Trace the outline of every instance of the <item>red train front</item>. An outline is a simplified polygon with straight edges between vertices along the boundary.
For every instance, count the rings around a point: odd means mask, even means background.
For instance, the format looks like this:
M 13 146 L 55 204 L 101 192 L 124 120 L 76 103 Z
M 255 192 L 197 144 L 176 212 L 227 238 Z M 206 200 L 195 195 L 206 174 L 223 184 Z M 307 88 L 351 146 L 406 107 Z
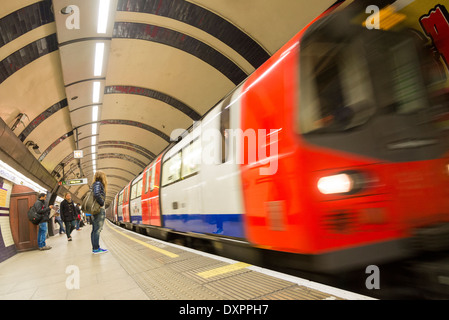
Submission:
M 173 230 L 173 237 L 185 236 L 213 239 L 236 240 L 240 247 L 261 248 L 264 255 L 276 254 L 274 262 L 294 268 L 330 272 L 403 259 L 424 250 L 441 251 L 449 249 L 449 159 L 447 138 L 436 121 L 449 108 L 444 99 L 431 99 L 430 80 L 436 63 L 412 34 L 379 30 L 369 30 L 343 14 L 329 15 L 325 13 L 291 40 L 246 80 L 208 112 L 197 125 L 189 129 L 180 141 L 172 144 L 120 193 L 116 200 L 117 219 L 130 224 L 152 225 L 151 231 L 162 227 L 164 238 Z M 219 151 L 210 162 L 195 162 L 210 151 Z M 221 136 L 216 143 L 204 136 L 215 129 Z M 130 202 L 142 205 L 129 215 Z M 243 137 L 231 143 L 237 133 L 243 133 Z M 244 156 L 233 163 L 235 155 Z
M 415 254 L 417 249 L 429 248 L 434 238 L 440 251 L 449 248 L 447 229 L 449 218 L 449 179 L 447 145 L 442 133 L 432 121 L 432 112 L 435 108 L 429 99 L 426 80 L 426 66 L 430 59 L 409 34 L 372 30 L 349 24 L 335 15 L 321 19 L 289 42 L 275 57 L 250 76 L 243 88 L 242 105 L 242 130 L 265 130 L 276 133 L 277 141 L 267 135 L 258 141 L 257 149 L 268 148 L 268 143 L 277 144 L 277 169 L 274 174 L 262 176 L 259 169 L 269 169 L 269 164 L 262 164 L 263 160 L 273 159 L 274 154 L 242 165 L 242 179 L 248 240 L 259 247 L 279 251 L 302 254 L 297 259 L 290 257 L 287 263 L 294 267 L 330 271 L 399 259 Z

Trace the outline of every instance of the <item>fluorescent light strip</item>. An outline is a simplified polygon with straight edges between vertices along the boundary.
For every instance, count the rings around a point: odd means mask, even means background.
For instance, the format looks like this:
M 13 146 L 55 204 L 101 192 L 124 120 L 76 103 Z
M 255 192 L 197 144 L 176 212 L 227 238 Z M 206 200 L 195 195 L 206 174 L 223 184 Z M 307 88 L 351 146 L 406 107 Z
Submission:
M 95 81 L 94 83 L 93 81 L 93 103 L 99 103 L 100 97 L 100 83 L 99 81 Z
M 93 122 L 97 122 L 98 120 L 98 106 L 93 106 L 92 113 L 92 120 Z
M 92 124 L 92 135 L 96 135 L 97 133 L 97 123 L 93 123 L 95 124 Z
M 103 63 L 104 53 L 104 48 L 105 44 L 102 42 L 100 43 L 96 43 L 95 57 L 94 72 L 94 76 L 101 76 L 102 72 Z
M 4 162 L 0 160 L 0 177 L 2 177 L 13 182 L 14 183 L 20 185 L 24 185 L 38 192 L 41 192 L 46 193 L 48 189 L 46 189 L 25 176 Z
M 91 146 L 91 152 L 92 154 L 96 153 L 96 148 L 93 144 L 93 146 Z
M 109 8 L 110 0 L 100 0 L 99 5 L 98 20 L 97 29 L 97 33 L 106 33 L 107 26 L 109 13 Z
M 91 138 L 91 142 L 93 143 L 91 143 L 93 146 L 96 145 L 96 136 L 94 136 Z

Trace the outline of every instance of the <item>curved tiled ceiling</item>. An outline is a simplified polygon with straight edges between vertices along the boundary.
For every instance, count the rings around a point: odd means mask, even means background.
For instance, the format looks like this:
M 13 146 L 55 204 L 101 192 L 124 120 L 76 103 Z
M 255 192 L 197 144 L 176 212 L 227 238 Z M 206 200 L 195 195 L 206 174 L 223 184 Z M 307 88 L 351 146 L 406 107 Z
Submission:
M 97 33 L 97 18 L 100 0 L 16 0 L 3 3 L 0 12 L 0 115 L 24 144 L 35 143 L 40 147 L 37 152 L 30 148 L 31 152 L 56 179 L 63 180 L 85 176 L 91 181 L 94 169 L 105 171 L 109 178 L 108 201 L 131 179 L 142 171 L 169 143 L 172 130 L 188 128 L 225 95 L 263 63 L 288 40 L 314 18 L 333 4 L 336 0 L 318 0 L 313 2 L 293 0 L 249 0 L 233 1 L 179 0 L 111 0 L 106 33 Z M 96 46 L 99 42 L 104 44 L 104 65 L 99 75 L 93 73 Z M 76 16 L 76 8 L 79 8 L 80 28 L 68 29 L 65 24 Z M 92 82 L 99 82 L 101 95 L 98 102 L 92 102 Z M 81 198 L 89 188 L 83 186 L 72 186 L 69 190 Z M 74 159 L 73 152 L 76 148 L 84 151 L 83 159 Z M 68 14 L 62 14 L 61 9 L 69 6 Z M 93 119 L 93 111 L 98 109 L 98 119 Z

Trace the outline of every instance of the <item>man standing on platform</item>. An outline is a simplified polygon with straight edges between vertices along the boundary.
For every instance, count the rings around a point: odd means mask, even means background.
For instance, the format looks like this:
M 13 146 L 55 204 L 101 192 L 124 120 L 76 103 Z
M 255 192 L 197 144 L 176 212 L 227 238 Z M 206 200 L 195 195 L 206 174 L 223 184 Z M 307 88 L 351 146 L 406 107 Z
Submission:
M 35 202 L 34 206 L 38 214 L 42 215 L 42 218 L 40 223 L 39 224 L 38 235 L 37 239 L 38 243 L 38 247 L 40 251 L 52 249 L 52 247 L 46 245 L 46 238 L 48 227 L 47 221 L 49 220 L 49 216 L 50 212 L 53 207 L 52 205 L 48 207 L 46 206 L 45 202 L 46 198 L 46 194 L 44 193 L 40 193 L 39 195 L 39 199 Z
M 63 221 L 65 225 L 66 233 L 68 241 L 72 241 L 71 232 L 75 229 L 76 211 L 74 203 L 71 198 L 71 194 L 67 192 L 64 196 L 64 200 L 61 202 L 60 207 L 60 212 L 61 218 Z

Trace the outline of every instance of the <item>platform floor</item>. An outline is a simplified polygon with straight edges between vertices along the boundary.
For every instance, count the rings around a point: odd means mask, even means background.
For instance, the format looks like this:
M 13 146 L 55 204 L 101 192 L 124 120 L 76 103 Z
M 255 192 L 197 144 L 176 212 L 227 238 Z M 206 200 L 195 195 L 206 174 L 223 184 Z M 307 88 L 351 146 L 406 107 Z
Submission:
M 93 255 L 91 251 L 90 237 L 91 225 L 86 226 L 80 231 L 74 231 L 72 235 L 73 241 L 68 242 L 65 234 L 50 237 L 46 243 L 54 248 L 47 251 L 31 251 L 18 254 L 0 264 L 0 299 L 29 300 L 45 300 L 49 299 L 70 300 L 96 299 L 101 300 L 247 300 L 255 299 L 286 300 L 326 300 L 347 299 L 354 300 L 371 298 L 254 266 L 153 239 L 125 230 L 107 221 L 101 234 L 100 246 L 109 249 L 108 253 Z

